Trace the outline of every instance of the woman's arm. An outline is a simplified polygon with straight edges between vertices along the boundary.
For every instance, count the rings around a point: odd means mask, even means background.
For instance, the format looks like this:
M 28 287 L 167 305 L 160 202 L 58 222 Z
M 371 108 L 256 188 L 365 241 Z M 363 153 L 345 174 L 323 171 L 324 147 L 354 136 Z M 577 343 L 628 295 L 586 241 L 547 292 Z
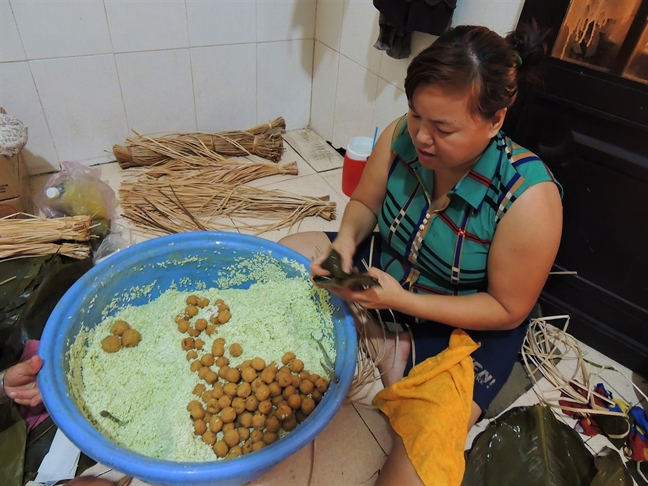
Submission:
M 515 328 L 527 317 L 538 298 L 557 254 L 562 230 L 562 205 L 556 184 L 544 181 L 528 189 L 514 203 L 498 225 L 489 253 L 487 271 L 489 284 L 487 291 L 464 296 L 448 296 L 417 294 L 404 290 L 394 278 L 377 269 L 371 269 L 371 274 L 380 281 L 381 287 L 376 287 L 360 292 L 345 291 L 343 297 L 357 302 L 369 308 L 390 308 L 404 313 L 466 329 L 493 330 L 502 330 Z
M 343 263 L 343 270 L 350 273 L 352 266 L 352 259 L 358 244 L 371 234 L 377 222 L 377 217 L 386 194 L 387 179 L 391 157 L 391 144 L 393 132 L 398 120 L 394 120 L 380 135 L 363 171 L 360 181 L 344 211 L 338 235 L 332 245 L 341 255 Z M 319 264 L 329 255 L 327 251 L 321 257 L 313 261 L 311 269 L 315 275 L 328 274 Z

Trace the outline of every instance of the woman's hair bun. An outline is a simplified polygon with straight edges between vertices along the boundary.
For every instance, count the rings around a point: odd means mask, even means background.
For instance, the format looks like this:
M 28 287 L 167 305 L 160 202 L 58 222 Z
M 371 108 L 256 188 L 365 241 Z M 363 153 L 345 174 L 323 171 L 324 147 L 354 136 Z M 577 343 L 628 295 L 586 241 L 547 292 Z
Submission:
M 549 33 L 548 29 L 540 29 L 534 19 L 529 22 L 524 22 L 519 24 L 515 30 L 507 35 L 506 39 L 513 49 L 519 54 L 521 63 L 518 67 L 518 71 L 522 73 L 531 69 L 540 64 L 546 56 L 547 52 L 547 46 L 546 39 Z

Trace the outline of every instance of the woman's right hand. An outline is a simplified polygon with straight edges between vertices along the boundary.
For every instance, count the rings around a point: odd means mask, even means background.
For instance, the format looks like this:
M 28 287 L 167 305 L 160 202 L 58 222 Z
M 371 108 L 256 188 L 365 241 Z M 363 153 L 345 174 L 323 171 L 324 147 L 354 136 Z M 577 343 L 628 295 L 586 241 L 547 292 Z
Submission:
M 334 249 L 340 254 L 342 261 L 342 269 L 347 273 L 351 273 L 353 266 L 353 257 L 355 253 L 356 247 L 355 243 L 349 239 L 337 237 L 328 248 L 324 249 L 321 255 L 320 255 L 311 262 L 310 269 L 313 276 L 326 276 L 331 273 L 320 265 L 327 259 L 332 249 Z

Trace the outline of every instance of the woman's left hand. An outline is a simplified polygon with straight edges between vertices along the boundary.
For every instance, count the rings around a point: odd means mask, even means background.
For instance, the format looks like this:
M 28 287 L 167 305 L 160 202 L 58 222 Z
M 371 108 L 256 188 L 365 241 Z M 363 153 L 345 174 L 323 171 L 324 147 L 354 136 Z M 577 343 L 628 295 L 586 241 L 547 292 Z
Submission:
M 397 280 L 387 273 L 373 267 L 368 270 L 368 274 L 377 280 L 379 285 L 374 286 L 365 290 L 332 289 L 336 294 L 345 299 L 359 304 L 368 309 L 387 309 L 398 310 L 399 304 L 402 300 L 402 293 L 407 291 L 403 289 Z

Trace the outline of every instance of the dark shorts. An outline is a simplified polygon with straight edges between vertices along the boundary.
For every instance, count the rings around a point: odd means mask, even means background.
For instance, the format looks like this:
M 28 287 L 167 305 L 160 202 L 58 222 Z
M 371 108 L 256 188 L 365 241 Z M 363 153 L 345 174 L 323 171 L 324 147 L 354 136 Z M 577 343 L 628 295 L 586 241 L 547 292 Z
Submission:
M 529 318 L 515 329 L 503 331 L 484 331 L 466 330 L 472 339 L 481 345 L 472 355 L 474 365 L 475 381 L 473 399 L 485 412 L 510 375 L 523 343 L 529 322 Z M 408 324 L 414 336 L 414 346 L 417 364 L 426 359 L 437 355 L 448 347 L 449 339 L 454 327 L 431 321 L 421 321 L 409 315 L 397 312 L 381 311 L 381 316 L 384 322 L 394 321 L 400 324 Z M 371 248 L 372 238 L 368 238 L 359 245 L 354 256 L 354 265 L 362 272 L 365 268 L 363 259 L 371 266 L 380 268 L 380 250 L 382 239 L 378 233 L 374 233 L 372 262 L 369 258 Z M 412 354 L 410 354 L 405 375 L 412 369 Z M 326 232 L 331 242 L 338 234 L 334 232 Z

